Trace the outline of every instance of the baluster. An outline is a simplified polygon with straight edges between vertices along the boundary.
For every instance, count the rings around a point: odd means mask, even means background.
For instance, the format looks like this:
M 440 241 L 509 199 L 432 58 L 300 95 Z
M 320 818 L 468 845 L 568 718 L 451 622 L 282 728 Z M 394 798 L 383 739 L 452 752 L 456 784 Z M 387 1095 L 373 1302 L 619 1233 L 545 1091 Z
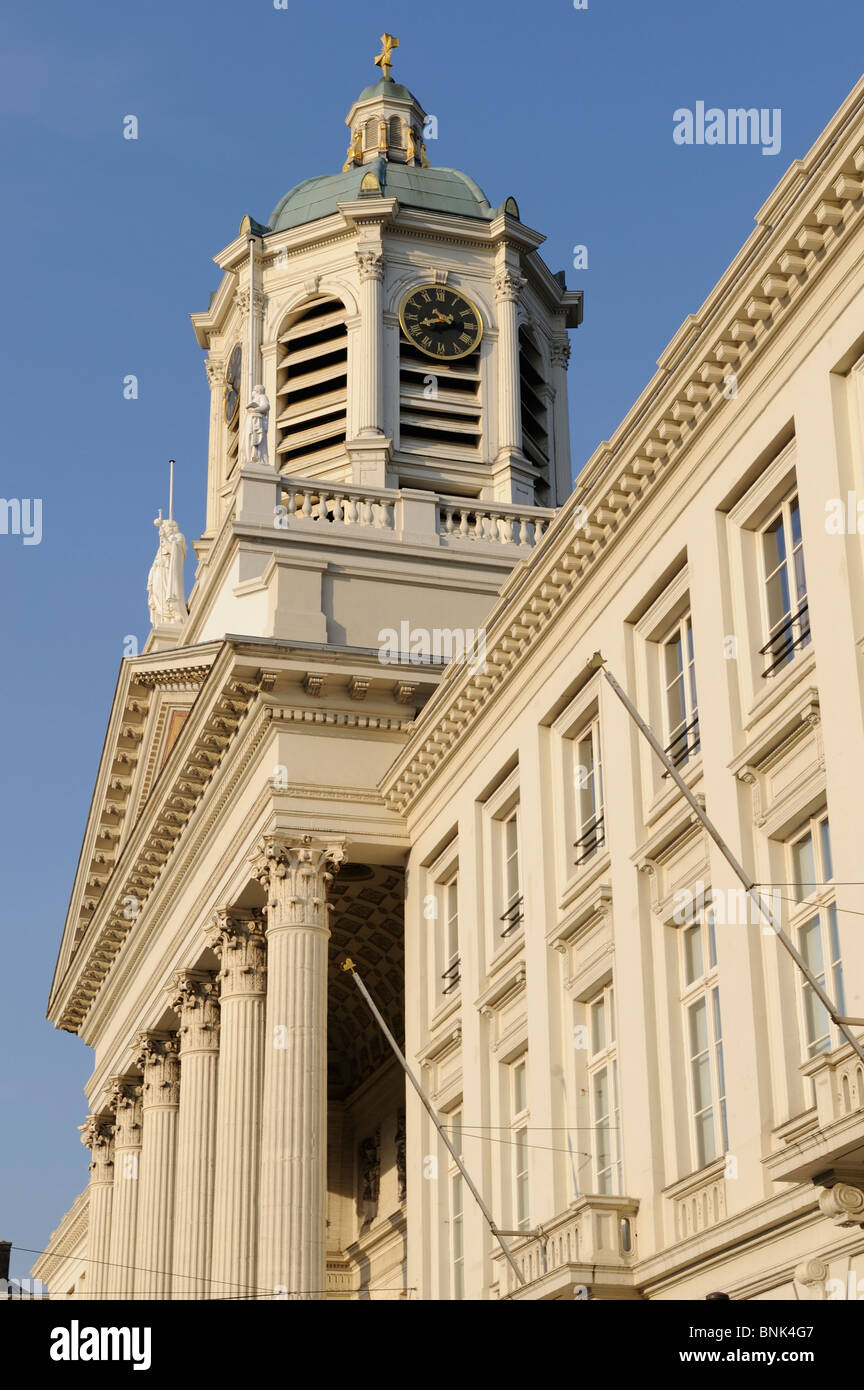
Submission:
M 311 499 L 312 495 L 308 489 L 303 489 L 303 502 L 301 512 L 301 516 L 305 519 L 310 519 L 312 516 L 312 503 Z
M 520 531 L 519 529 L 519 545 L 529 545 L 528 519 L 523 516 L 519 518 Z
M 357 518 L 357 507 L 356 500 L 350 496 L 346 496 L 344 508 L 344 520 L 346 525 L 356 524 Z
M 459 512 L 459 535 L 462 537 L 466 537 L 469 535 L 468 514 L 464 509 Z

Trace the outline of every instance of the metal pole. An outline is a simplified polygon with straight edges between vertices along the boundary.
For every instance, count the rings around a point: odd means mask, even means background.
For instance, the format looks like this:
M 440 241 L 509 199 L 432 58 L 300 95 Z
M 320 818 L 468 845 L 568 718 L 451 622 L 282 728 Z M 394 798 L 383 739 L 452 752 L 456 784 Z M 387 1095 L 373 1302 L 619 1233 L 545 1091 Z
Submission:
M 837 1007 L 812 973 L 801 955 L 752 881 L 678 772 L 652 731 L 615 678 L 608 669 L 600 653 L 595 653 L 588 664 L 591 669 L 602 673 L 670 775 L 745 888 L 748 895 L 768 922 L 781 944 L 792 958 L 834 1022 L 860 1059 L 864 1062 L 864 1049 L 847 1025 L 852 1021 L 839 1014 Z
M 253 388 L 255 384 L 256 366 L 253 360 L 254 350 L 254 238 L 250 228 L 248 249 L 249 253 L 249 309 L 248 332 L 248 355 L 249 359 L 248 372 L 248 386 L 247 405 L 252 399 Z
M 440 1122 L 432 1106 L 410 1069 L 402 1052 L 359 975 L 353 962 L 349 957 L 342 964 L 342 970 L 351 972 L 355 982 L 422 1103 L 436 1127 L 442 1140 L 458 1167 L 468 1187 L 521 1285 L 525 1281 L 501 1233 Z
M 175 462 L 172 458 L 169 462 L 169 520 L 173 520 L 173 507 L 174 485 L 174 468 Z

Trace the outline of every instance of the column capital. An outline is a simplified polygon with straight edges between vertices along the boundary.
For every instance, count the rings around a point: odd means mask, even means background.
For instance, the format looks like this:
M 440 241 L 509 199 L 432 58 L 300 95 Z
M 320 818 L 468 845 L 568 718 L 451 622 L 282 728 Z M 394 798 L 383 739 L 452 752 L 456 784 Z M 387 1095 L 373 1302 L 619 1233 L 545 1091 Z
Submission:
M 106 1098 L 108 1107 L 114 1114 L 114 1138 L 115 1148 L 134 1147 L 141 1144 L 142 1104 L 142 1085 L 140 1079 L 126 1076 L 115 1076 L 110 1078 Z
M 524 276 L 505 268 L 497 273 L 494 281 L 496 301 L 516 303 L 519 299 L 522 290 L 527 282 Z
M 550 352 L 550 356 L 553 367 L 557 366 L 561 367 L 566 371 L 569 365 L 571 354 L 571 344 L 568 338 L 553 341 Z
M 219 977 L 222 999 L 239 994 L 264 994 L 266 990 L 266 940 L 264 915 L 262 911 L 220 907 L 206 931 L 207 943 L 219 959 L 221 967 Z
M 167 991 L 171 1008 L 177 1013 L 180 1019 L 179 1036 L 181 1055 L 194 1051 L 218 1051 L 219 1017 L 219 990 L 215 972 L 198 969 L 185 969 L 176 972 Z
M 179 1040 L 176 1034 L 162 1029 L 138 1033 L 138 1049 L 135 1060 L 143 1071 L 142 1101 L 145 1108 L 155 1106 L 177 1106 L 179 1102 L 180 1065 L 179 1060 Z
M 378 246 L 374 244 L 358 248 L 355 252 L 355 259 L 361 281 L 368 280 L 383 281 L 385 272 L 385 262 L 384 257 Z
M 310 835 L 281 834 L 264 836 L 252 861 L 253 871 L 268 895 L 269 928 L 299 925 L 327 928 L 327 889 L 345 858 L 344 840 L 316 840 Z
M 81 1142 L 91 1151 L 91 1160 L 89 1168 L 91 1182 L 103 1182 L 111 1184 L 113 1179 L 114 1122 L 111 1114 L 88 1114 L 84 1124 L 78 1127 L 81 1134 Z

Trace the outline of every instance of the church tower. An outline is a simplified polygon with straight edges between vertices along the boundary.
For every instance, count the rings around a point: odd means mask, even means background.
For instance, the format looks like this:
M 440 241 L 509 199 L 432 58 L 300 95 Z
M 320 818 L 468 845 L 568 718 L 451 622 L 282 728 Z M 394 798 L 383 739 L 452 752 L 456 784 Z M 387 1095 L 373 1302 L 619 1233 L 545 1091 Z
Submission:
M 406 1100 L 404 1076 L 340 961 L 354 956 L 395 1037 L 403 1040 L 405 1011 L 417 1006 L 406 977 L 405 864 L 412 843 L 406 820 L 385 800 L 380 784 L 407 743 L 419 712 L 467 661 L 476 683 L 489 685 L 484 624 L 514 568 L 532 553 L 570 490 L 566 384 L 569 330 L 580 322 L 581 299 L 538 256 L 543 237 L 523 224 L 513 197 L 495 208 L 466 173 L 429 166 L 422 104 L 389 73 L 396 40 L 385 34 L 380 76 L 347 112 L 348 146 L 342 169 L 299 183 L 280 200 L 266 224 L 244 217 L 237 238 L 215 258 L 224 274 L 206 312 L 192 315 L 211 387 L 206 523 L 188 605 L 182 584 L 185 543 L 169 508 L 148 585 L 153 630 L 142 653 L 122 663 L 49 1003 L 49 1018 L 94 1049 L 85 1140 L 92 1150 L 85 1257 L 112 1297 L 346 1297 L 406 1287 L 408 1166 L 420 1130 Z
M 422 622 L 445 627 L 481 624 L 510 568 L 534 545 L 571 489 L 566 382 L 570 330 L 581 321 L 581 299 L 538 256 L 543 237 L 522 223 L 514 197 L 493 208 L 474 180 L 458 170 L 431 167 L 424 137 L 428 116 L 414 94 L 390 76 L 393 39 L 387 35 L 379 64 L 383 76 L 362 91 L 346 116 L 349 139 L 343 170 L 302 181 L 280 199 L 266 224 L 244 217 L 238 237 L 215 258 L 224 275 L 207 311 L 192 316 L 212 390 L 206 529 L 196 548 L 200 563 L 188 621 L 175 636 L 186 644 L 234 632 L 375 647 L 380 629 L 412 617 L 415 593 Z M 249 450 L 247 428 L 252 387 L 261 384 L 268 407 L 265 451 Z

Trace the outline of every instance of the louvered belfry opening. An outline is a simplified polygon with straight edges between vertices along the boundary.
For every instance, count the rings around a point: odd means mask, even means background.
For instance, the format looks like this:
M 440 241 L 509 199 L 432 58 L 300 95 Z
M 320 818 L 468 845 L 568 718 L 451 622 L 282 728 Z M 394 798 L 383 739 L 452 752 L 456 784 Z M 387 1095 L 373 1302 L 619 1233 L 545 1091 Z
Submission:
M 480 395 L 480 349 L 451 363 L 425 357 L 400 331 L 400 447 L 407 450 L 427 450 L 451 453 L 455 449 L 474 455 L 479 451 L 482 435 Z
M 331 297 L 322 297 L 302 309 L 279 339 L 277 386 L 278 412 L 276 423 L 279 431 L 277 449 L 280 471 L 303 473 L 309 464 L 315 465 L 340 452 L 346 439 L 347 409 L 348 344 L 345 306 Z
M 533 340 L 523 327 L 519 330 L 520 363 L 520 396 L 523 452 L 538 471 L 539 476 L 535 484 L 535 505 L 548 505 L 550 496 L 549 481 L 550 458 L 549 453 L 549 411 L 544 379 L 542 358 Z

